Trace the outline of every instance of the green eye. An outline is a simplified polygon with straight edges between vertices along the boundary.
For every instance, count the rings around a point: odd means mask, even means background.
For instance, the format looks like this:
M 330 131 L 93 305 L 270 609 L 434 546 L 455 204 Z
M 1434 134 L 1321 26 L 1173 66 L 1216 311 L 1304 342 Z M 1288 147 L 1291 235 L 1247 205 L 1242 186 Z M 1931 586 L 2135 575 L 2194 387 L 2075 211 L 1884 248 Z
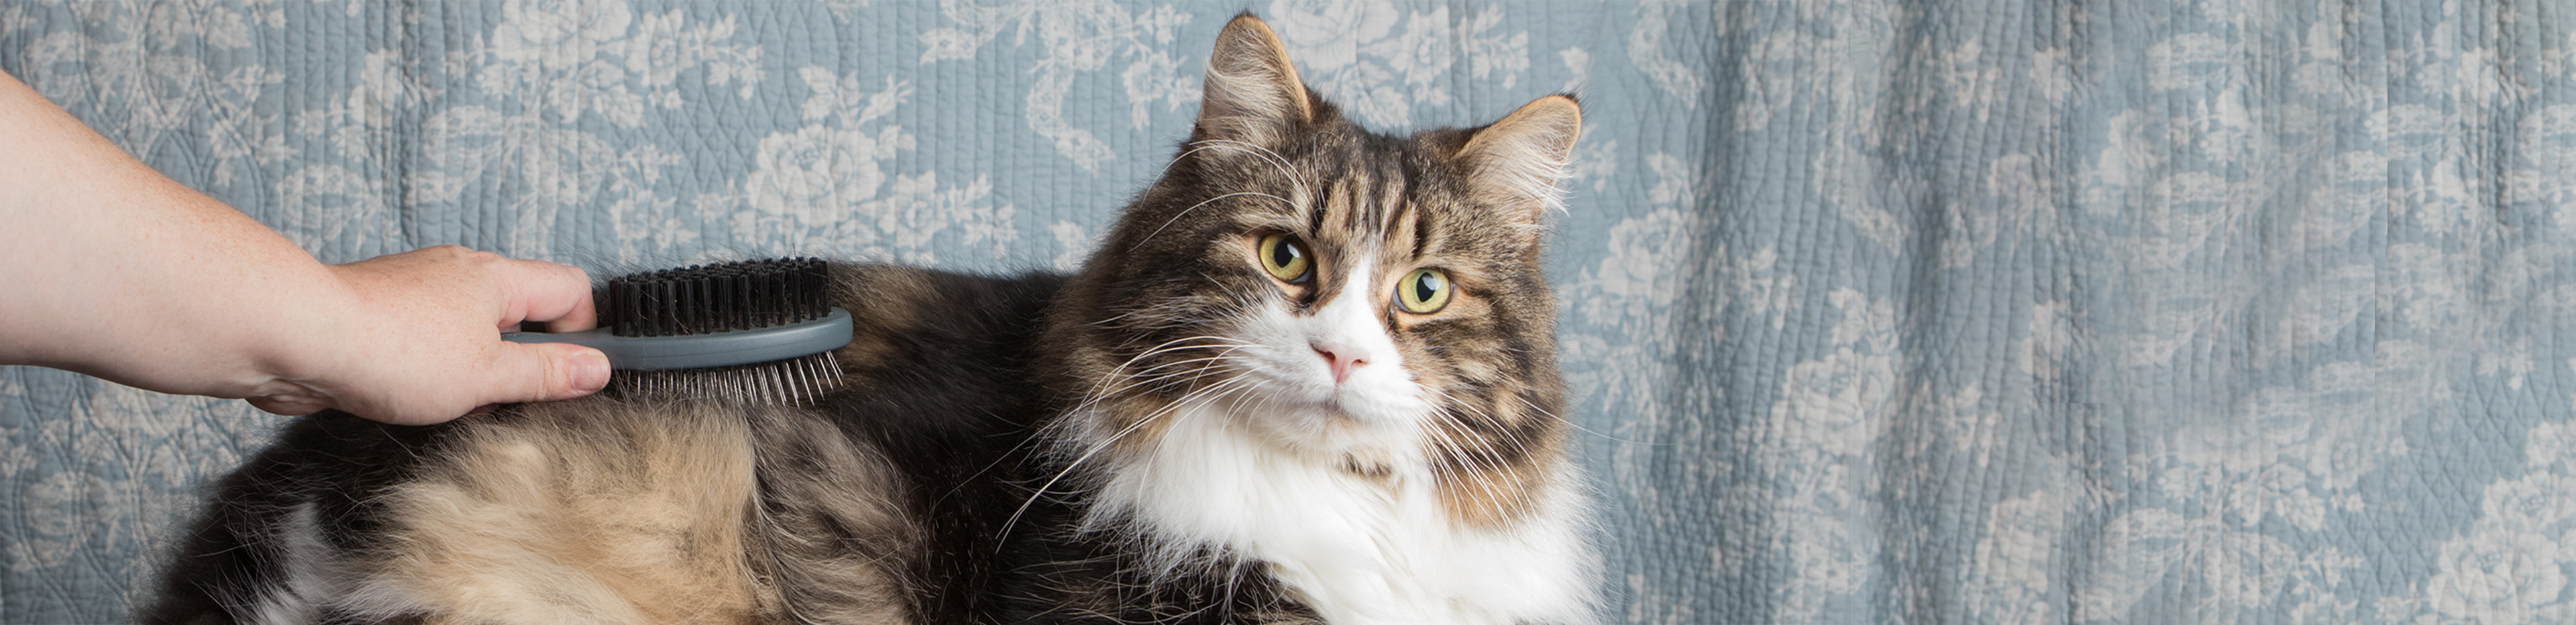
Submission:
M 1450 299 L 1453 288 L 1445 273 L 1436 269 L 1421 269 L 1410 273 L 1398 283 L 1397 294 L 1398 303 L 1404 310 L 1418 314 L 1429 314 L 1441 310 Z
M 1293 283 L 1304 282 L 1310 277 L 1313 264 L 1308 251 L 1300 240 L 1288 234 L 1273 234 L 1260 239 L 1258 252 L 1263 268 L 1274 278 Z

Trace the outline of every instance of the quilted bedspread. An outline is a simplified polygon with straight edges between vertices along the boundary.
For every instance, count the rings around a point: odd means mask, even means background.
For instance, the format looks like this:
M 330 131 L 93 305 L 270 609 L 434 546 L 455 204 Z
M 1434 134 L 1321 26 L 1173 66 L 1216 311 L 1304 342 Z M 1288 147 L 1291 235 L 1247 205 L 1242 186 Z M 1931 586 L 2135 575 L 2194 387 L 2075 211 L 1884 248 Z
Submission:
M 2576 85 L 2576 8 L 2557 1 L 1955 2 L 1251 4 L 1276 27 L 1313 86 L 1381 130 L 1484 122 L 1547 92 L 1579 92 L 1588 113 L 1567 211 L 1554 217 L 1549 266 L 1563 301 L 1561 338 L 1586 476 L 1597 492 L 1605 621 L 1642 623 L 1957 622 L 2491 623 L 2576 621 Z M 157 169 L 233 204 L 332 263 L 446 242 L 581 265 L 600 275 L 714 259 L 803 253 L 989 271 L 1071 267 L 1189 130 L 1207 47 L 1239 4 L 986 2 L 0 3 L 0 64 Z M 0 368 L 0 621 L 120 621 L 202 486 L 260 446 L 282 420 L 233 401 L 154 394 L 51 369 Z

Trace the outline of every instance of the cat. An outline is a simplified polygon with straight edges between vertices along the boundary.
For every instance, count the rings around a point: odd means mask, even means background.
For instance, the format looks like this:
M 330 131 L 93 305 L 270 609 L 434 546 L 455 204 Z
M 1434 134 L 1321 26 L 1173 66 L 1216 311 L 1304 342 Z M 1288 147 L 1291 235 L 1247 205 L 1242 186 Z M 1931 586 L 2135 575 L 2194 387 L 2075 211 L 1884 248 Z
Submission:
M 608 397 L 518 405 L 436 426 L 399 428 L 329 411 L 292 422 L 267 449 L 223 480 L 167 571 L 144 622 L 1584 623 L 1595 620 L 1598 562 L 1587 540 L 1587 496 L 1568 448 L 1563 386 L 1553 360 L 1553 298 L 1540 270 L 1544 224 L 1581 123 L 1571 96 L 1545 96 L 1484 127 L 1388 136 L 1362 130 L 1305 85 L 1272 30 L 1247 12 L 1225 26 L 1210 57 L 1196 126 L 1163 176 L 1134 199 L 1078 274 L 991 277 L 873 264 L 836 264 L 834 299 L 858 320 L 854 342 L 837 352 L 848 381 L 812 406 L 741 406 L 713 400 Z

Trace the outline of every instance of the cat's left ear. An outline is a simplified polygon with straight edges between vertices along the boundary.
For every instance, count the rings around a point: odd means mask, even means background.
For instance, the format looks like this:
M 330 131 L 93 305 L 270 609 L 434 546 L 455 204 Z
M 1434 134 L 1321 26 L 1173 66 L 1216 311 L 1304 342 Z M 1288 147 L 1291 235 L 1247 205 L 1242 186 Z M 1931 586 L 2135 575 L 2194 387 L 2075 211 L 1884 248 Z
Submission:
M 1508 219 L 1535 234 L 1547 208 L 1562 208 L 1562 190 L 1558 183 L 1564 176 L 1581 127 L 1580 106 L 1572 96 L 1559 94 L 1540 98 L 1523 106 L 1494 124 L 1478 129 L 1457 154 L 1469 173 L 1471 192 L 1478 203 L 1506 211 Z

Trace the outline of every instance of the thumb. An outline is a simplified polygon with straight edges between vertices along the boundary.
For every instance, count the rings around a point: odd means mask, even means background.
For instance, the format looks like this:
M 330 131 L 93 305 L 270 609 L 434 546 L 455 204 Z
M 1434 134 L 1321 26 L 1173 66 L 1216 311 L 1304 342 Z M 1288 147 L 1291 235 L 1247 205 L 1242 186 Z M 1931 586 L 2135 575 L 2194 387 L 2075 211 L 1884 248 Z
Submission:
M 602 389 L 610 380 L 610 365 L 604 354 L 594 348 L 562 343 L 519 343 L 503 342 L 502 350 L 490 370 L 502 378 L 486 386 L 500 395 L 483 398 L 485 403 L 511 403 L 562 400 L 589 395 Z

